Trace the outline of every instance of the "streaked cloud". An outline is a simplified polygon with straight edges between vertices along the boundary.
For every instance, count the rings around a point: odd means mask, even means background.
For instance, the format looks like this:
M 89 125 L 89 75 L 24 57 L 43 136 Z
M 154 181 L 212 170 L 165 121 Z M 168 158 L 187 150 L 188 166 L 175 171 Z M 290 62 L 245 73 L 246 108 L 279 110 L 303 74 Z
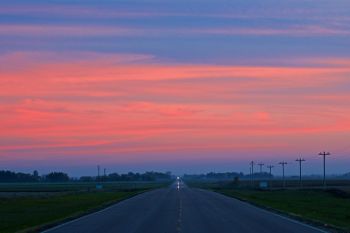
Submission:
M 313 64 L 326 63 L 327 59 L 319 59 L 309 60 L 310 67 L 304 64 L 300 66 L 238 66 L 140 63 L 139 58 L 153 59 L 151 55 L 112 55 L 104 57 L 95 54 L 90 58 L 74 61 L 63 61 L 59 59 L 54 62 L 47 61 L 31 63 L 30 54 L 22 55 L 6 55 L 15 68 L 17 63 L 25 64 L 23 57 L 28 58 L 29 65 L 23 70 L 9 69 L 1 74 L 1 130 L 0 137 L 8 138 L 6 145 L 0 145 L 1 154 L 11 154 L 15 157 L 28 153 L 44 153 L 48 156 L 59 153 L 63 156 L 79 156 L 83 154 L 115 154 L 114 161 L 124 161 L 125 157 L 118 157 L 119 153 L 146 154 L 152 151 L 171 153 L 175 151 L 213 151 L 247 150 L 251 147 L 280 147 L 291 149 L 295 144 L 287 142 L 322 134 L 346 133 L 350 130 L 349 119 L 350 113 L 348 108 L 344 108 L 350 99 L 348 91 L 340 91 L 336 88 L 349 84 L 350 66 L 346 59 L 336 59 L 319 68 Z M 245 142 L 236 144 L 229 138 L 233 135 L 238 135 Z M 338 137 L 334 145 L 341 145 L 346 141 Z M 307 144 L 299 144 L 299 150 L 307 150 Z M 18 142 L 17 138 L 24 138 L 29 143 Z M 285 139 L 285 141 L 273 142 L 276 137 Z M 7 102 L 11 97 L 17 100 Z M 267 140 L 268 144 L 260 143 Z
M 271 160 L 302 153 L 311 154 L 321 149 L 338 150 L 348 144 L 347 139 L 350 135 L 350 79 L 350 27 L 349 2 L 341 0 L 330 1 L 322 0 L 301 1 L 295 0 L 277 1 L 271 0 L 259 1 L 204 0 L 200 2 L 183 0 L 170 2 L 160 1 L 110 1 L 103 3 L 96 1 L 29 2 L 22 0 L 3 1 L 0 11 L 0 162 L 11 167 L 31 166 L 38 163 L 63 165 L 68 161 L 77 164 L 95 164 L 101 161 L 111 164 L 145 164 L 149 162 L 187 164 L 200 160 L 209 165 L 214 161 L 244 163 L 246 159 L 257 158 Z
M 77 25 L 73 26 L 59 25 L 0 25 L 0 35 L 7 36 L 44 37 L 42 36 L 53 37 L 57 36 L 66 37 L 100 36 L 103 37 L 111 36 L 124 37 L 136 36 L 153 37 L 165 37 L 177 35 L 222 35 L 233 36 L 237 35 L 254 36 L 295 36 L 299 37 L 320 36 L 346 36 L 350 35 L 350 29 L 334 28 L 329 28 L 316 25 L 292 26 L 286 28 L 252 27 L 224 27 L 202 28 L 177 28 L 173 29 L 165 28 L 143 28 L 119 26 L 112 26 L 108 27 L 104 26 Z

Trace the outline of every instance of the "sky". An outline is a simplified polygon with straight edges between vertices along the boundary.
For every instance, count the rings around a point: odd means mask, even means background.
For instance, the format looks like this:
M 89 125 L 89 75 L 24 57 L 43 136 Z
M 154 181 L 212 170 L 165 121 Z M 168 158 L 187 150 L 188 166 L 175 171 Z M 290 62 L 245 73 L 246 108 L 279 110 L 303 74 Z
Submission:
M 332 152 L 327 159 L 327 172 L 334 174 L 350 172 L 350 2 L 346 0 L 182 0 L 120 0 L 116 1 L 86 0 L 32 0 L 0 0 L 0 169 L 30 172 L 36 169 L 41 173 L 52 171 L 65 171 L 74 176 L 95 174 L 97 164 L 110 172 L 171 171 L 175 174 L 232 171 L 249 172 L 249 161 L 275 165 L 276 175 L 282 171 L 277 162 L 287 161 L 286 174 L 298 174 L 296 158 L 302 157 L 307 160 L 304 164 L 306 174 L 322 174 L 322 160 L 318 153 L 322 151 Z

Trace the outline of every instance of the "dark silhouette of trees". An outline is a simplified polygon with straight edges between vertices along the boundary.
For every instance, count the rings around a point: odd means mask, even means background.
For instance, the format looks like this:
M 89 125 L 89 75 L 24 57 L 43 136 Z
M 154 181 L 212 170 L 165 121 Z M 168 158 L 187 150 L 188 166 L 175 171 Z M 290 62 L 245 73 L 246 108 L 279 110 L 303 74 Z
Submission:
M 211 172 L 206 174 L 192 175 L 185 174 L 184 177 L 186 179 L 202 179 L 219 180 L 232 180 L 236 178 L 236 177 L 241 178 L 245 176 L 241 171 L 241 173 L 233 172 L 217 173 Z
M 19 173 L 8 171 L 0 171 L 0 182 L 34 182 L 38 181 L 38 177 L 36 177 L 30 174 L 27 174 L 19 172 Z
M 192 175 L 185 174 L 184 177 L 186 179 L 206 180 L 225 180 L 244 179 L 250 179 L 251 177 L 251 175 L 247 174 L 243 174 L 242 172 L 238 173 L 237 172 L 233 172 L 217 173 L 211 172 L 206 174 Z M 257 179 L 269 179 L 273 177 L 273 176 L 266 172 L 263 172 L 259 173 L 254 173 L 254 178 Z
M 153 181 L 166 180 L 170 180 L 172 177 L 170 172 L 165 173 L 155 172 L 151 171 L 153 172 L 147 172 L 142 174 L 138 173 L 128 172 L 130 173 L 124 174 L 112 173 L 105 177 L 104 177 L 106 181 Z
M 70 180 L 69 176 L 65 173 L 61 172 L 53 172 L 49 173 L 49 174 L 45 176 L 45 181 L 52 182 L 66 182 Z
M 38 181 L 39 179 L 39 172 L 36 170 L 34 170 L 33 173 L 33 177 L 35 177 Z
M 136 173 L 130 172 L 126 174 L 111 173 L 111 174 L 104 176 L 97 177 L 93 176 L 82 176 L 77 180 L 82 182 L 109 181 L 154 181 L 171 180 L 172 176 L 170 172 L 163 173 L 159 172 L 155 172 L 151 171 L 151 172 L 140 173 Z M 39 176 L 39 172 L 35 170 L 32 174 L 18 173 L 10 171 L 0 171 L 0 182 L 56 182 L 60 182 L 75 181 L 69 177 L 66 173 L 60 172 L 52 172 L 46 175 Z

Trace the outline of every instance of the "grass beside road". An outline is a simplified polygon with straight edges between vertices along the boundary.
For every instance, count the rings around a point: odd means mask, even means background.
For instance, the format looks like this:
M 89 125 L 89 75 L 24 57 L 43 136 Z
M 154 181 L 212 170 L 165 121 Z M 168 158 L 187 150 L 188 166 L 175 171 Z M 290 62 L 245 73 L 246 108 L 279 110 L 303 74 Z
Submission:
M 228 196 L 236 197 L 253 203 L 281 211 L 303 219 L 316 221 L 322 223 L 342 229 L 347 232 L 350 232 L 350 197 L 333 190 L 277 190 L 269 191 L 247 190 L 224 190 L 216 190 Z
M 336 189 L 304 189 L 300 190 L 296 189 L 278 190 L 258 190 L 235 187 L 233 187 L 226 182 L 214 182 L 210 183 L 200 182 L 187 182 L 191 186 L 208 189 L 255 204 L 264 207 L 286 213 L 299 219 L 330 226 L 340 229 L 341 232 L 350 232 L 350 193 L 346 188 Z
M 0 197 L 0 233 L 6 233 L 15 232 L 36 227 L 55 222 L 63 221 L 68 218 L 72 218 L 77 217 L 89 212 L 96 210 L 150 189 L 157 188 L 166 185 L 165 183 L 156 183 L 130 184 L 123 184 L 125 188 L 123 189 L 117 189 L 111 184 L 101 191 L 80 191 L 67 192 L 67 188 L 63 188 L 64 191 L 55 193 L 55 195 L 51 195 L 51 192 L 48 195 L 44 196 L 40 194 L 36 196 L 32 194 L 27 196 L 23 195 L 6 197 Z M 37 187 L 35 189 L 41 192 L 48 189 L 51 191 L 52 189 L 53 184 L 43 184 L 41 188 Z M 10 191 L 12 187 L 7 187 L 6 190 Z M 16 190 L 20 190 L 20 187 L 16 186 Z M 30 190 L 25 186 L 25 190 Z M 71 183 L 66 185 L 70 187 Z M 3 189 L 5 189 L 3 184 Z
M 31 192 L 35 193 L 42 192 L 50 193 L 61 192 L 71 192 L 90 191 L 95 189 L 96 183 L 94 182 L 74 182 L 52 183 L 42 183 L 38 182 L 36 183 L 0 183 L 0 193 L 12 193 L 25 192 L 29 193 Z M 166 181 L 162 182 L 156 182 L 148 181 L 150 182 L 134 181 L 130 182 L 125 181 L 121 182 L 102 182 L 105 191 L 106 190 L 111 191 L 140 189 L 149 188 L 156 188 L 168 183 L 170 183 Z

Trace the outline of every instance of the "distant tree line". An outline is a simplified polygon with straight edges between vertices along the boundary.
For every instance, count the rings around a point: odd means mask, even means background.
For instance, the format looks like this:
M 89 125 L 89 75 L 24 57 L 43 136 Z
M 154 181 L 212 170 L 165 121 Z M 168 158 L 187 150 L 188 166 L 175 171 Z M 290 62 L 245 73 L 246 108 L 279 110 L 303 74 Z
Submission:
M 9 171 L 0 171 L 0 182 L 35 182 L 39 181 L 40 178 L 37 172 L 33 172 L 33 174 L 20 173 L 22 172 L 17 173 Z
M 232 179 L 236 177 L 241 177 L 245 175 L 242 173 L 231 172 L 219 173 L 209 172 L 211 173 L 201 174 L 190 174 L 192 175 L 186 174 L 184 175 L 184 179 L 205 179 L 222 180 L 227 180 Z
M 66 173 L 60 172 L 52 172 L 44 176 L 44 181 L 51 182 L 66 182 L 70 180 L 70 178 Z
M 240 173 L 234 172 L 229 172 L 219 173 L 209 172 L 211 173 L 202 174 L 198 174 L 192 175 L 186 174 L 184 175 L 184 179 L 204 180 L 232 180 L 237 178 L 242 179 L 248 179 L 252 177 L 249 174 L 247 175 L 241 172 Z M 272 178 L 273 176 L 268 173 L 264 172 L 260 172 L 262 173 L 254 173 L 254 178 L 262 178 L 260 179 Z
M 40 176 L 39 175 L 38 171 L 34 171 L 32 174 L 19 172 L 18 173 L 10 171 L 0 171 L 0 182 L 65 182 L 70 180 L 70 177 L 66 174 L 62 172 L 52 172 L 46 175 Z
M 151 171 L 153 172 L 137 173 L 130 172 L 126 174 L 124 174 L 112 173 L 105 176 L 95 177 L 90 176 L 86 176 L 80 177 L 80 181 L 88 182 L 93 181 L 144 181 L 155 181 L 168 180 L 172 179 L 172 177 L 171 172 L 162 173 L 160 172 L 155 172 Z
M 169 180 L 173 178 L 170 172 L 163 173 L 159 172 L 154 172 L 136 173 L 130 172 L 126 174 L 111 173 L 110 175 L 95 177 L 97 176 L 83 176 L 78 179 L 69 177 L 66 173 L 60 172 L 52 172 L 48 174 L 39 176 L 39 172 L 35 171 L 31 174 L 18 172 L 18 173 L 11 171 L 0 171 L 0 182 L 56 182 L 79 181 L 83 182 L 118 181 L 154 181 Z
M 209 172 L 211 173 L 201 174 L 185 174 L 182 178 L 189 180 L 221 180 L 250 179 L 252 178 L 252 174 L 245 174 L 241 172 L 240 173 L 236 172 L 229 172 L 219 173 Z M 271 174 L 271 175 L 267 172 L 257 172 L 253 174 L 253 178 L 256 179 L 256 180 L 263 179 L 270 179 L 275 178 L 275 176 Z M 334 175 L 328 177 L 331 179 L 350 179 L 350 172 L 340 175 Z M 304 178 L 306 178 L 310 180 L 316 179 L 320 179 L 320 175 L 304 175 Z M 291 179 L 299 179 L 299 176 L 289 176 L 286 178 Z

